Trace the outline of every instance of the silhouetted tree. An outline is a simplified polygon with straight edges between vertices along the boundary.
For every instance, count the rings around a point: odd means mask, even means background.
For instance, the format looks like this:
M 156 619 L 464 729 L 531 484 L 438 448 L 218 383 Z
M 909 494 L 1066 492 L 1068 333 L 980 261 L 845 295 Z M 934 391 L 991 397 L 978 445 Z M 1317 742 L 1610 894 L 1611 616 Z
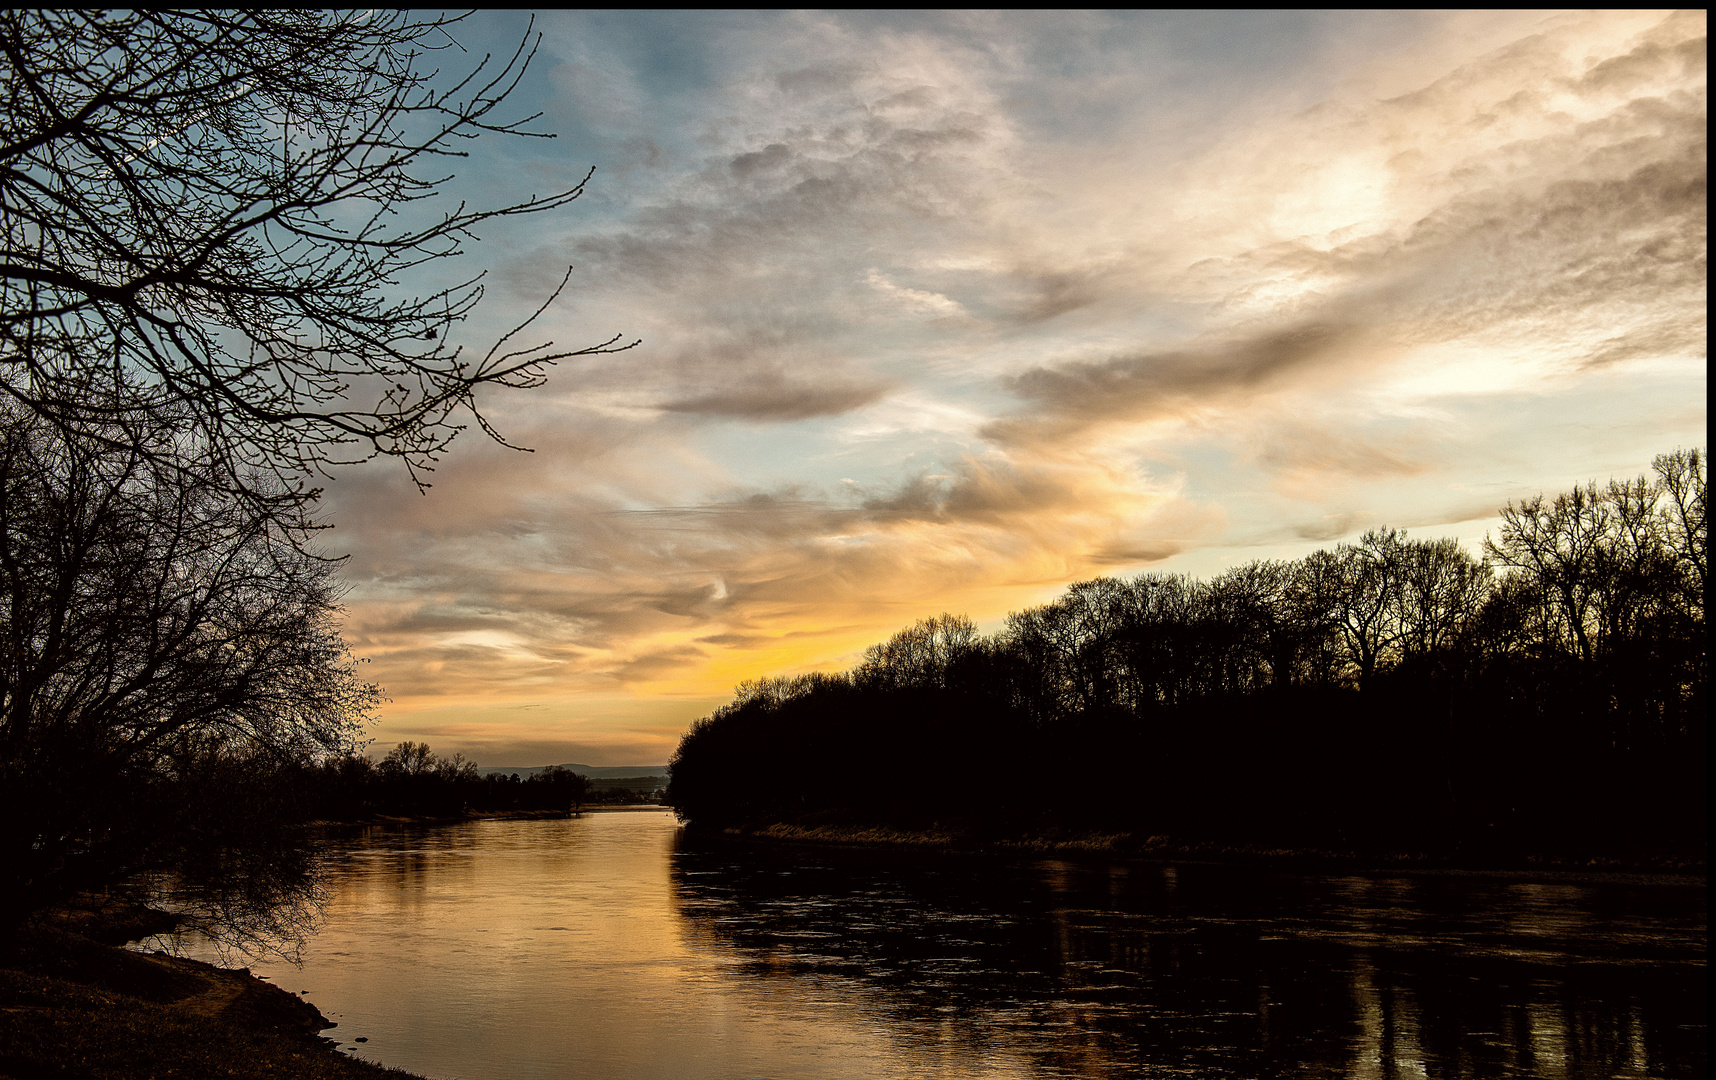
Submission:
M 395 456 L 419 481 L 468 420 L 499 439 L 476 406 L 479 388 L 536 386 L 555 360 L 627 348 L 616 337 L 580 350 L 516 342 L 534 315 L 472 354 L 453 339 L 483 296 L 482 276 L 437 276 L 487 222 L 562 208 L 582 192 L 582 182 L 508 205 L 436 204 L 469 137 L 540 134 L 498 112 L 532 60 L 536 38 L 445 78 L 427 58 L 454 48 L 458 19 L 386 11 L 215 12 L 10 9 L 0 14 L 0 428 L 4 429 L 5 680 L 0 752 L 5 820 L 4 920 L 66 889 L 167 860 L 169 848 L 195 843 L 252 866 L 229 880 L 265 880 L 260 868 L 291 863 L 258 828 L 220 830 L 183 808 L 205 805 L 177 796 L 199 776 L 255 775 L 256 812 L 303 815 L 275 780 L 347 745 L 376 692 L 356 679 L 335 629 L 330 566 L 309 554 L 315 474 L 341 462 Z M 344 764 L 317 781 L 342 792 L 341 809 L 363 814 L 373 776 Z M 469 771 L 456 763 L 452 789 L 468 788 Z
M 405 740 L 388 752 L 378 767 L 379 774 L 386 778 L 415 778 L 436 773 L 434 757 L 428 744 Z
M 1340 544 L 1335 551 L 1343 580 L 1337 595 L 1337 627 L 1343 635 L 1361 687 L 1369 681 L 1380 665 L 1386 663 L 1399 642 L 1400 585 L 1402 574 L 1402 536 L 1398 531 L 1385 528 L 1366 532 L 1357 545 Z
M 539 793 L 533 793 L 541 808 L 573 812 L 579 809 L 590 793 L 590 780 L 585 776 L 557 765 L 531 776 L 530 784 L 536 787 Z
M 1398 607 L 1399 640 L 1403 659 L 1432 655 L 1449 647 L 1475 618 L 1490 587 L 1490 571 L 1484 563 L 1467 552 L 1452 537 L 1434 541 L 1404 541 L 1398 548 L 1399 585 L 1395 594 Z
M 877 689 L 950 689 L 957 680 L 957 672 L 975 647 L 978 636 L 975 626 L 968 618 L 944 614 L 918 623 L 896 634 L 887 641 L 866 650 L 864 662 L 853 671 L 853 679 L 861 687 Z
M 506 206 L 437 206 L 433 203 L 466 139 L 483 134 L 541 135 L 496 113 L 535 53 L 530 35 L 499 64 L 484 56 L 463 78 L 442 78 L 426 58 L 455 46 L 456 19 L 380 10 L 341 12 L 306 9 L 224 12 L 9 9 L 0 15 L 0 274 L 0 392 L 78 439 L 126 448 L 275 504 L 311 496 L 302 480 L 330 463 L 383 455 L 401 458 L 419 479 L 461 428 L 462 413 L 493 435 L 474 398 L 480 386 L 537 386 L 554 360 L 623 348 L 617 337 L 584 349 L 513 345 L 514 329 L 474 356 L 450 339 L 482 297 L 481 275 L 436 283 L 428 271 L 457 256 L 481 226 L 504 216 L 552 211 L 578 197 L 582 184 Z M 150 436 L 164 424 L 182 433 L 168 446 Z
M 1249 693 L 1274 685 L 1291 684 L 1295 638 L 1284 601 L 1292 575 L 1286 566 L 1273 562 L 1252 562 L 1219 574 L 1210 584 L 1208 599 L 1208 620 L 1221 670 L 1217 680 L 1222 693 Z
M 1333 686 L 1342 680 L 1346 662 L 1340 619 L 1343 595 L 1348 581 L 1342 559 L 1334 552 L 1320 549 L 1291 565 L 1291 576 L 1282 599 L 1286 617 L 1298 644 L 1303 681 L 1311 685 Z
M 329 563 L 314 556 L 269 513 L 132 447 L 72 440 L 38 417 L 0 406 L 0 845 L 0 924 L 9 924 L 67 892 L 172 861 L 188 844 L 210 847 L 222 835 L 238 838 L 254 825 L 230 807 L 202 805 L 184 795 L 212 768 L 221 778 L 245 771 L 266 789 L 278 769 L 347 748 L 367 718 L 378 691 L 360 679 L 338 631 L 338 606 Z M 278 821 L 279 799 L 253 805 Z M 198 820 L 193 805 L 213 816 Z
M 1564 646 L 1578 659 L 1589 661 L 1602 641 L 1601 601 L 1610 568 L 1603 549 L 1614 522 L 1611 503 L 1591 483 L 1547 501 L 1541 496 L 1507 504 L 1501 512 L 1502 524 L 1498 537 L 1486 540 L 1486 552 L 1502 566 L 1528 574 L 1539 586 L 1549 619 L 1547 644 Z
M 1707 520 L 1707 464 L 1703 452 L 1692 448 L 1658 456 L 1653 464 L 1663 498 L 1663 526 L 1664 542 L 1681 574 L 1681 605 L 1699 622 L 1703 622 L 1707 580 L 1708 543 Z

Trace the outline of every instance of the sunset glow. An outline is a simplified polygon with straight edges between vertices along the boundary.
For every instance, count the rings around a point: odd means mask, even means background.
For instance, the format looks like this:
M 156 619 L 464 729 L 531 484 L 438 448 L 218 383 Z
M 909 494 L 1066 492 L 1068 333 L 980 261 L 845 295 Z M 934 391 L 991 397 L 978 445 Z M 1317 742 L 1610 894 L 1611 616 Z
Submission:
M 1706 443 L 1705 13 L 1041 14 L 563 14 L 539 16 L 543 47 L 511 106 L 559 139 L 477 142 L 454 187 L 495 201 L 597 174 L 569 210 L 484 235 L 471 254 L 490 274 L 490 298 L 463 330 L 478 351 L 544 299 L 570 263 L 573 285 L 534 330 L 565 345 L 636 336 L 638 348 L 555 368 L 546 387 L 486 399 L 489 419 L 524 455 L 466 432 L 421 495 L 397 462 L 341 470 L 327 485 L 325 547 L 348 557 L 347 637 L 391 699 L 372 735 L 381 746 L 412 738 L 492 764 L 665 762 L 682 731 L 746 678 L 849 666 L 867 646 L 917 618 L 951 611 L 985 627 L 1082 579 L 1160 569 L 1204 575 L 1250 559 L 1295 556 L 1382 524 L 1478 544 L 1507 500 L 1646 470 L 1654 454 Z M 525 16 L 482 12 L 469 23 L 471 53 L 517 41 Z

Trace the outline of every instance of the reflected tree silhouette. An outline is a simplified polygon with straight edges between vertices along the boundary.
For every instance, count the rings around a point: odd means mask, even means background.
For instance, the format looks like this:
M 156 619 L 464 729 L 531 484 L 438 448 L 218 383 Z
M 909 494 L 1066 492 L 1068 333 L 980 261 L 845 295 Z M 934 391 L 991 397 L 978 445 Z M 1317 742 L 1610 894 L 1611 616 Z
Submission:
M 673 885 L 694 941 L 740 955 L 746 980 L 787 980 L 820 988 L 814 996 L 861 999 L 882 1030 L 923 1056 L 945 1051 L 961 1062 L 1021 1053 L 1047 1075 L 1092 1077 L 1186 1072 L 1209 1077 L 1282 1075 L 1503 1077 L 1694 1076 L 1703 1068 L 1703 894 L 1700 887 L 1529 883 L 1465 878 L 1312 877 L 1251 868 L 1106 862 L 1020 861 L 780 848 L 691 837 L 676 851 Z

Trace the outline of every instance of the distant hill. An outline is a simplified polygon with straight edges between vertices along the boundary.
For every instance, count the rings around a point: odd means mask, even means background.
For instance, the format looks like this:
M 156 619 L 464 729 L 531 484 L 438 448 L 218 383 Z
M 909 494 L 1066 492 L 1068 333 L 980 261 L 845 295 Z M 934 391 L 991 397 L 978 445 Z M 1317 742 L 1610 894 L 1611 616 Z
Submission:
M 666 777 L 668 768 L 666 764 L 643 766 L 613 766 L 599 767 L 573 763 L 557 766 L 593 779 L 610 779 L 656 777 Z M 478 771 L 481 776 L 518 773 L 523 778 L 557 767 L 551 765 L 530 767 L 522 766 L 479 766 Z

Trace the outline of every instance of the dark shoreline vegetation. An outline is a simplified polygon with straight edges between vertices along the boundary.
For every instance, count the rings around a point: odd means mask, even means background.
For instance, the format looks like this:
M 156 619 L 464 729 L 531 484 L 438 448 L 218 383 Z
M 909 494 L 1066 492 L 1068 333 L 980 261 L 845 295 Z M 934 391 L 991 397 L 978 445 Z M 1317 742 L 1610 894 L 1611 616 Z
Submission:
M 1010 615 L 1002 632 L 985 639 L 966 618 L 927 619 L 870 649 L 856 669 L 742 683 L 733 702 L 694 725 L 674 755 L 666 800 L 698 832 L 744 836 L 1139 854 L 1202 851 L 1249 859 L 1270 852 L 1478 867 L 1585 866 L 1686 871 L 1704 867 L 1706 846 L 1706 467 L 1699 450 L 1659 455 L 1652 475 L 1509 505 L 1481 560 L 1450 540 L 1423 542 L 1388 528 L 1294 562 L 1251 562 L 1206 582 L 1163 574 L 1079 582 L 1053 603 Z
M 648 785 L 628 786 L 625 780 L 595 779 L 557 765 L 521 777 L 520 773 L 480 775 L 478 766 L 459 753 L 438 757 L 427 744 L 408 741 L 398 744 L 377 763 L 355 751 L 314 762 L 292 764 L 265 781 L 279 789 L 278 799 L 289 806 L 292 819 L 299 822 L 358 823 L 409 820 L 461 820 L 474 816 L 551 814 L 566 815 L 587 807 L 652 803 L 654 793 Z

